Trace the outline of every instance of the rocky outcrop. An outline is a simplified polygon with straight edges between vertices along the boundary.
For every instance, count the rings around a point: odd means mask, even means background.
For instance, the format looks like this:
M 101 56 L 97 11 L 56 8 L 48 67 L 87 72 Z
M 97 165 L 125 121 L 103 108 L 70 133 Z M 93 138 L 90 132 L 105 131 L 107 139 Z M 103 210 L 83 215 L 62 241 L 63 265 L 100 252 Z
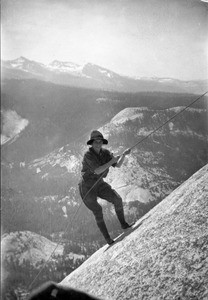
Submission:
M 135 224 L 131 230 L 119 236 L 113 246 L 104 246 L 95 253 L 77 269 L 62 281 L 60 285 L 66 285 L 84 290 L 104 299 L 136 299 L 207 299 L 208 295 L 208 192 L 207 184 L 208 180 L 208 165 L 206 165 L 180 186 Z

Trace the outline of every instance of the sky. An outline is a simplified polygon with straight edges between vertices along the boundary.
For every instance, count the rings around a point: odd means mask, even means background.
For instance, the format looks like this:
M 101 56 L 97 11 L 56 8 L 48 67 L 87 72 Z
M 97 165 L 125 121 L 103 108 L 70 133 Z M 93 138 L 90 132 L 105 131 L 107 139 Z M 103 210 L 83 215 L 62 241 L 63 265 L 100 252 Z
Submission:
M 184 80 L 208 79 L 207 65 L 208 61 L 208 3 L 204 0 L 91 0 L 1 0 L 1 6 L 2 44 L 1 48 L 2 52 L 1 59 L 6 60 L 14 59 L 21 56 L 44 63 L 49 63 L 54 60 L 68 61 L 80 64 L 90 62 L 101 66 L 123 75 L 134 77 L 169 77 Z

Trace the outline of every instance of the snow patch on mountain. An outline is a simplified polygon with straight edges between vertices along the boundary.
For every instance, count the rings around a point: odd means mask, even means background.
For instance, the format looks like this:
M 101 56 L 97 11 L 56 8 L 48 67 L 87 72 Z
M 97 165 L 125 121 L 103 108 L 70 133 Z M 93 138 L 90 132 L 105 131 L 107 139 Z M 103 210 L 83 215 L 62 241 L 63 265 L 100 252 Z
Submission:
M 13 68 L 17 68 L 21 69 L 22 67 L 22 63 L 20 62 L 21 63 L 16 62 L 18 63 L 11 63 L 11 65 Z M 27 71 L 28 73 L 28 70 L 24 70 Z
M 171 92 L 173 93 L 178 92 L 182 93 L 186 92 L 199 94 L 205 92 L 207 85 L 207 80 L 185 82 L 176 79 L 166 78 L 134 78 L 124 75 L 120 75 L 103 67 L 96 65 L 92 63 L 88 63 L 81 65 L 72 62 L 55 60 L 49 64 L 45 64 L 33 61 L 23 57 L 21 57 L 14 60 L 2 61 L 2 65 L 6 72 L 1 73 L 7 78 L 19 78 L 17 79 L 34 78 L 40 80 L 54 82 L 52 83 L 61 84 L 69 86 L 73 86 L 119 91 L 127 92 L 158 91 Z
M 53 69 L 57 69 L 67 71 L 67 70 L 72 71 L 76 71 L 81 69 L 82 67 L 79 65 L 75 63 L 71 62 L 64 62 L 56 60 L 55 60 L 49 64 L 48 67 Z
M 112 72 L 109 72 L 105 70 L 99 69 L 100 73 L 104 74 L 105 75 L 109 78 L 113 78 Z
M 162 83 L 171 83 L 177 80 L 170 78 L 161 78 L 157 80 Z
M 42 63 L 33 61 L 21 56 L 21 57 L 18 58 L 14 60 L 3 61 L 3 66 L 7 68 L 19 69 L 26 72 L 30 72 L 34 74 L 39 73 L 36 69 L 46 68 L 44 67 L 46 66 Z
M 3 65 L 8 68 L 10 67 L 20 69 L 24 69 L 24 64 L 30 62 L 29 60 L 23 57 L 20 57 L 14 60 L 9 60 L 5 62 L 3 62 Z
M 51 71 L 54 71 L 60 73 L 67 73 L 75 76 L 84 77 L 90 78 L 90 77 L 83 73 L 83 66 L 72 62 L 64 62 L 56 60 L 46 66 L 47 69 Z
M 91 63 L 88 63 L 83 66 L 83 73 L 96 79 L 97 80 L 108 79 L 112 80 L 116 77 L 117 78 L 121 77 L 119 75 L 107 69 Z M 113 80 L 112 83 L 114 82 Z

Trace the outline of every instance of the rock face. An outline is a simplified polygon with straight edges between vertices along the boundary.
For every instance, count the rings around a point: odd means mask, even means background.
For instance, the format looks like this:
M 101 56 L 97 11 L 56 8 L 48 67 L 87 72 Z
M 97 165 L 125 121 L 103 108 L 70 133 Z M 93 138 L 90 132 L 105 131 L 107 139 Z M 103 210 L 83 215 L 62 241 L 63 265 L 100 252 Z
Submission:
M 82 289 L 104 299 L 156 299 L 207 299 L 208 295 L 208 192 L 207 184 L 208 180 L 208 165 L 206 165 L 180 186 L 135 224 L 131 230 L 118 237 L 113 246 L 105 246 L 99 250 L 94 254 L 77 269 L 62 281 L 60 284 Z

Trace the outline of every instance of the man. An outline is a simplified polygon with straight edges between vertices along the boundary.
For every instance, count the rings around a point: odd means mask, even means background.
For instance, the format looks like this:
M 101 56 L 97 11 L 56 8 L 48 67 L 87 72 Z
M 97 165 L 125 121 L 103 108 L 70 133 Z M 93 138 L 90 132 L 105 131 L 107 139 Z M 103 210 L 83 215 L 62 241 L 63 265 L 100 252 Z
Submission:
M 107 175 L 110 167 L 120 167 L 122 164 L 126 155 L 130 153 L 130 149 L 125 151 L 122 156 L 118 156 L 114 157 L 107 149 L 103 149 L 102 146 L 108 144 L 108 142 L 98 130 L 93 130 L 89 140 L 86 145 L 92 145 L 89 149 L 84 155 L 82 165 L 82 176 L 81 180 L 79 184 L 79 191 L 85 205 L 91 210 L 94 215 L 97 224 L 106 241 L 110 246 L 114 241 L 110 236 L 103 218 L 103 214 L 101 205 L 97 201 L 97 197 L 99 197 L 106 200 L 114 205 L 116 214 L 120 223 L 122 228 L 125 229 L 132 227 L 125 220 L 122 199 L 116 191 L 112 189 L 110 185 L 103 180 Z

